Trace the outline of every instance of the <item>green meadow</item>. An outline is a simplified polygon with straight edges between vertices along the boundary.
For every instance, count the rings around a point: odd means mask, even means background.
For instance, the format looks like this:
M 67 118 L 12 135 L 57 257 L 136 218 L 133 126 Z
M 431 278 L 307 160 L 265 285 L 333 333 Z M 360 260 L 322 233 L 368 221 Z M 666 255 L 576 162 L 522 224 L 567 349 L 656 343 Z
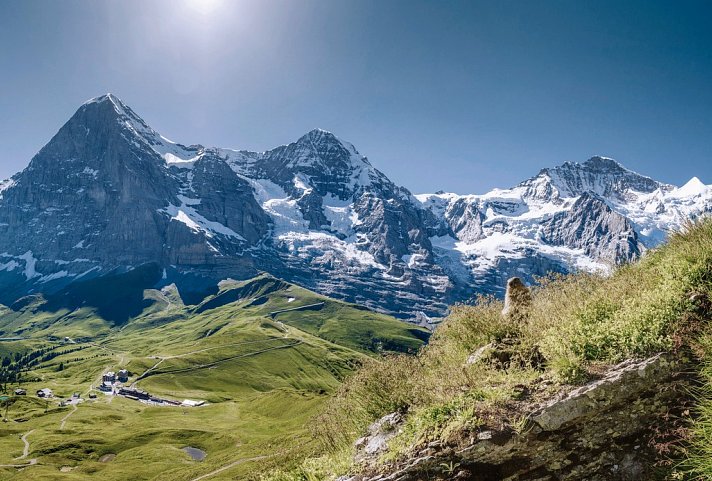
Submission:
M 319 450 L 313 437 L 314 419 L 348 374 L 373 355 L 386 351 L 414 352 L 428 339 L 426 331 L 354 305 L 333 300 L 265 275 L 248 281 L 222 283 L 219 291 L 196 305 L 185 305 L 174 288 L 141 291 L 139 312 L 117 323 L 102 305 L 64 305 L 37 295 L 3 310 L 0 320 L 1 337 L 16 340 L 0 341 L 0 356 L 12 360 L 8 367 L 20 366 L 19 379 L 4 383 L 3 421 L 0 436 L 0 480 L 78 480 L 96 477 L 107 480 L 142 480 L 253 479 L 275 467 L 289 467 Z M 106 395 L 96 389 L 105 371 L 130 370 L 129 384 L 165 399 L 206 401 L 201 407 L 155 406 L 119 396 Z M 194 460 L 183 450 L 190 446 L 206 452 L 204 460 Z M 49 387 L 56 397 L 47 400 L 36 397 L 36 390 Z M 75 393 L 81 393 L 82 403 L 60 406 Z M 137 298 L 122 294 L 114 302 L 135 302 Z M 35 364 L 26 362 L 32 352 L 43 352 Z M 28 390 L 26 397 L 12 394 L 17 387 Z M 134 306 L 121 306 L 129 311 L 137 311 Z

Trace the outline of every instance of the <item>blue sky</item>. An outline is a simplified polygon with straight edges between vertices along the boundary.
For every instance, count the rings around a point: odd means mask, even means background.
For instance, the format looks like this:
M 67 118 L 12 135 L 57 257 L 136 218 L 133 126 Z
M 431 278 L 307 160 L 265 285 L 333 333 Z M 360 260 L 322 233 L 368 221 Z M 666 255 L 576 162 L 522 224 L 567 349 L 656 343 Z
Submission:
M 441 190 L 472 194 L 512 185 L 546 167 L 599 154 L 614 157 L 628 167 L 667 182 L 682 184 L 695 175 L 710 184 L 712 177 L 712 3 L 684 1 L 541 1 L 257 0 L 85 0 L 0 0 L 0 178 L 21 170 L 85 99 L 111 91 L 121 98 L 159 132 L 175 141 L 263 151 L 294 140 L 312 128 L 322 127 L 351 142 L 393 180 L 417 192 Z

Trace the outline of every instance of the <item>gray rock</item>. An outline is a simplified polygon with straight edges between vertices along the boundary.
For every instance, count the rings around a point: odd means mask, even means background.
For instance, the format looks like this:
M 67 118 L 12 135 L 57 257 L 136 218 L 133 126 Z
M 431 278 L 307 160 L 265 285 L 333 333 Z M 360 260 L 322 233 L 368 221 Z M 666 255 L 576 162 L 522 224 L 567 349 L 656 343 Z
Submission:
M 483 360 L 483 359 L 487 359 L 494 349 L 493 343 L 489 343 L 479 348 L 472 354 L 468 358 L 466 363 L 470 365 L 475 364 Z
M 400 413 L 395 412 L 384 416 L 370 425 L 365 436 L 357 440 L 354 444 L 356 451 L 355 459 L 361 462 L 375 459 L 380 454 L 386 451 L 388 446 L 388 441 L 397 435 L 402 424 L 402 417 Z
M 363 481 L 387 480 L 410 481 L 425 479 L 453 479 L 531 481 L 552 480 L 583 481 L 633 481 L 653 478 L 654 465 L 659 456 L 653 446 L 657 434 L 674 428 L 675 419 L 682 411 L 689 396 L 690 379 L 683 374 L 688 367 L 684 359 L 665 354 L 659 354 L 644 360 L 630 360 L 613 367 L 599 380 L 553 397 L 542 406 L 533 406 L 527 427 L 519 435 L 508 429 L 487 429 L 470 436 L 469 440 L 450 445 L 432 446 L 412 446 L 411 453 L 394 462 L 375 464 L 373 458 L 361 458 L 359 468 Z
M 553 431 L 574 423 L 606 406 L 619 404 L 638 395 L 638 394 L 654 385 L 655 380 L 667 378 L 676 366 L 676 363 L 672 362 L 663 353 L 641 361 L 627 360 L 615 366 L 601 379 L 587 384 L 572 391 L 564 399 L 556 399 L 533 414 L 530 419 L 545 431 Z

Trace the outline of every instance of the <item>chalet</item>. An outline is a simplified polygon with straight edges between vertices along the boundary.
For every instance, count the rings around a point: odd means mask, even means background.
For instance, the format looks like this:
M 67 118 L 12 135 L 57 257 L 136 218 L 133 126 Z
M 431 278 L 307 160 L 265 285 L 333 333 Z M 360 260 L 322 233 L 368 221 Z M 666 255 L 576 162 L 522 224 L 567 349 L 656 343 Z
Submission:
M 102 379 L 104 382 L 108 382 L 112 383 L 116 381 L 116 374 L 112 371 L 110 371 L 104 374 Z
M 53 397 L 53 391 L 47 388 L 44 388 L 39 390 L 36 393 L 38 397 L 43 398 L 49 398 Z
M 92 399 L 96 399 L 97 397 L 96 393 L 93 393 L 93 392 L 89 394 L 89 398 Z
M 127 382 L 128 380 L 129 375 L 128 370 L 124 369 L 123 369 L 118 372 L 118 381 L 121 382 Z
M 14 392 L 15 395 L 20 396 L 26 396 L 27 392 L 25 389 L 17 388 Z

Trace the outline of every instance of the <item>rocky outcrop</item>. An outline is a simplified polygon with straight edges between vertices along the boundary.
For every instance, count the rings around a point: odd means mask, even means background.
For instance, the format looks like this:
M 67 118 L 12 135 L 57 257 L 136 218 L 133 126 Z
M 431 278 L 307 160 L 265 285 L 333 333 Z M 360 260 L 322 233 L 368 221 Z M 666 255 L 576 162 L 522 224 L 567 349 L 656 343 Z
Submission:
M 363 473 L 342 478 L 352 481 L 393 481 L 449 479 L 480 481 L 542 481 L 549 480 L 628 481 L 653 479 L 658 458 L 654 445 L 658 437 L 670 427 L 677 411 L 682 411 L 689 394 L 685 360 L 678 356 L 660 354 L 644 360 L 629 360 L 612 367 L 599 379 L 540 403 L 526 406 L 527 418 L 519 434 L 510 429 L 484 429 L 470 434 L 466 440 L 451 445 L 433 444 L 417 448 L 398 462 L 382 465 L 362 450 L 371 443 L 363 440 L 357 452 L 370 463 L 363 466 Z M 378 453 L 385 449 L 380 444 Z
M 581 249 L 591 258 L 610 262 L 616 264 L 627 262 L 640 256 L 644 249 L 631 223 L 627 218 L 611 209 L 603 199 L 592 193 L 584 192 L 576 201 L 570 210 L 559 212 L 541 226 L 540 233 L 542 241 L 547 244 L 571 247 Z
M 607 198 L 625 200 L 626 193 L 630 192 L 645 193 L 651 193 L 659 189 L 670 191 L 673 187 L 626 169 L 613 159 L 595 156 L 580 164 L 572 162 L 566 162 L 558 167 L 542 169 L 537 176 L 520 184 L 527 189 L 525 197 L 532 199 L 549 200 L 576 197 L 586 192 L 592 193 Z

